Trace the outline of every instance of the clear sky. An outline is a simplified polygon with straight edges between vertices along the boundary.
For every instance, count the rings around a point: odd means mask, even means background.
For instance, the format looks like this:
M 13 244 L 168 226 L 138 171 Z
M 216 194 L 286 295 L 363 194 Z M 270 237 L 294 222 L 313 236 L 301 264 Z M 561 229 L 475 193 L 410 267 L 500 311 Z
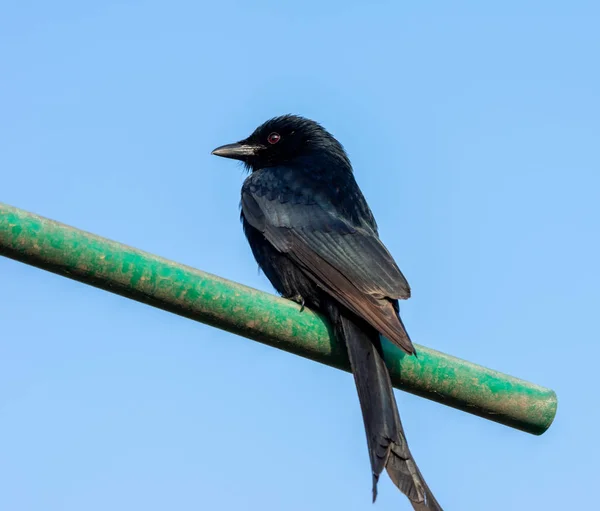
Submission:
M 238 222 L 239 191 L 244 175 L 239 164 L 209 156 L 215 146 L 241 139 L 267 118 L 290 111 L 321 121 L 347 148 L 359 182 L 379 222 L 381 235 L 412 285 L 413 297 L 401 309 L 411 336 L 420 343 L 555 389 L 560 399 L 557 420 L 543 437 L 531 436 L 398 391 L 397 398 L 413 452 L 436 495 L 447 511 L 564 510 L 590 501 L 598 479 L 598 367 L 600 171 L 600 9 L 597 2 L 346 2 L 28 1 L 7 0 L 0 6 L 0 201 L 264 290 L 272 289 L 257 269 Z M 369 462 L 359 406 L 351 375 L 6 259 L 0 259 L 0 509 L 13 511 L 246 510 L 409 510 L 408 501 L 383 476 L 376 508 L 371 507 Z

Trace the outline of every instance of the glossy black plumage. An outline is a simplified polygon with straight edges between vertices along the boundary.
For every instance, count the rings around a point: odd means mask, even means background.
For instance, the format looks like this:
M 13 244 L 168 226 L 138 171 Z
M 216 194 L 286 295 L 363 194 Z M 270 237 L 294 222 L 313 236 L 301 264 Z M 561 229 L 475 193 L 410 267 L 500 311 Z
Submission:
M 355 180 L 349 159 L 339 142 L 314 121 L 296 116 L 284 116 L 267 121 L 245 140 L 216 149 L 213 154 L 242 160 L 251 172 L 242 187 L 241 215 L 244 231 L 259 266 L 280 294 L 321 312 L 331 320 L 337 336 L 346 343 L 363 413 L 373 476 L 373 500 L 379 475 L 385 467 L 396 486 L 408 496 L 415 510 L 441 510 L 419 471 L 408 448 L 398 413 L 389 375 L 383 360 L 379 334 L 383 334 L 409 354 L 416 352 L 398 314 L 398 299 L 410 298 L 410 287 L 392 257 L 379 238 L 375 220 Z

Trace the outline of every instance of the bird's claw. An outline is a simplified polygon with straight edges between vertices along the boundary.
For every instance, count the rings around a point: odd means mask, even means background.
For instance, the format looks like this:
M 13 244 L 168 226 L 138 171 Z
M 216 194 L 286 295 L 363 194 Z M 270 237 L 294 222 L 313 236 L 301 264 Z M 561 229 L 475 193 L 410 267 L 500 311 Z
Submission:
M 289 299 L 297 303 L 301 306 L 300 311 L 301 312 L 303 312 L 305 308 L 305 299 L 300 295 L 298 294 L 291 297 L 289 297 Z

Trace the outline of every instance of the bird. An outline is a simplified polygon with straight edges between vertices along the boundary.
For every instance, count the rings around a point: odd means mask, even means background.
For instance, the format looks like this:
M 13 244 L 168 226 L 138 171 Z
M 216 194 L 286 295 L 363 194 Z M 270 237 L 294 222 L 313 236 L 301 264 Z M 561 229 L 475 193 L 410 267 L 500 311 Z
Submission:
M 393 482 L 417 511 L 442 511 L 441 507 L 432 493 L 409 450 L 383 354 L 381 335 L 410 355 L 416 355 L 416 350 L 399 315 L 399 301 L 410 298 L 410 286 L 392 256 L 379 237 L 377 223 L 357 182 L 348 155 L 339 141 L 317 122 L 302 116 L 287 114 L 267 120 L 245 139 L 218 147 L 212 151 L 213 155 L 241 161 L 248 171 L 241 190 L 241 220 L 244 233 L 259 267 L 280 295 L 318 312 L 328 319 L 338 340 L 346 346 L 363 416 L 372 473 L 372 502 L 376 501 L 378 480 L 384 468 Z

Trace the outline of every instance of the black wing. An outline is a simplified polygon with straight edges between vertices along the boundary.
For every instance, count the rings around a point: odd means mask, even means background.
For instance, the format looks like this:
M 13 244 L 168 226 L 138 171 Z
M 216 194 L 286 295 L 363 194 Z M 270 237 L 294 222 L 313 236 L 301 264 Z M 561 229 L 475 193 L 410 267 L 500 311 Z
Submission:
M 249 177 L 242 190 L 242 213 L 250 225 L 263 233 L 266 239 L 279 251 L 291 258 L 307 276 L 337 300 L 407 352 L 413 353 L 414 349 L 394 308 L 392 300 L 410 298 L 410 288 L 404 276 L 368 221 L 351 221 L 340 210 L 340 205 L 333 203 L 326 193 L 313 190 L 304 183 L 288 179 L 283 184 L 275 170 L 266 169 Z M 351 198 L 362 202 L 363 210 L 371 214 L 360 191 L 355 184 Z

